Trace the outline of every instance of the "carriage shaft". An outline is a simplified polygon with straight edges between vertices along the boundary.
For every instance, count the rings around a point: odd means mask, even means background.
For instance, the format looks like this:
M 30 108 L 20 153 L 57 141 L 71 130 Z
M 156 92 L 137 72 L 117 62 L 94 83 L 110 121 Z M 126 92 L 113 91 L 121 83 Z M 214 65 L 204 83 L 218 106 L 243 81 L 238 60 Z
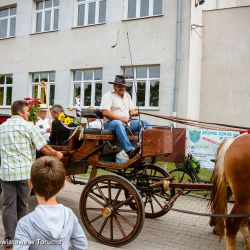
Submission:
M 153 189 L 161 186 L 165 186 L 164 185 L 165 182 L 169 182 L 175 178 L 171 176 L 172 177 L 167 177 L 161 180 L 150 185 L 150 189 L 151 188 Z M 169 183 L 168 184 L 169 186 Z
M 175 188 L 183 189 L 187 189 L 204 190 L 212 190 L 213 184 L 209 183 L 169 183 L 169 188 L 177 189 Z

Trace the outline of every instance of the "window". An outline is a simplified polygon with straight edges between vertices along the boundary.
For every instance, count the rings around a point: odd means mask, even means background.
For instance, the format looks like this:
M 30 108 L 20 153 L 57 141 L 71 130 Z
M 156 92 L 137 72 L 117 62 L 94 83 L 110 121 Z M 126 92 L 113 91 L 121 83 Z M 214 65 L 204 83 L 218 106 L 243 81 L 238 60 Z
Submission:
M 44 72 L 40 73 L 33 73 L 32 76 L 32 97 L 35 98 L 40 98 L 42 104 L 43 103 L 47 103 L 47 97 L 48 99 L 48 104 L 50 105 L 54 105 L 55 91 L 55 72 Z M 44 81 L 46 87 L 44 88 L 41 87 L 41 81 Z
M 75 106 L 75 98 L 80 95 L 80 101 L 82 105 L 87 107 L 90 106 L 100 106 L 102 94 L 102 69 L 87 69 L 85 70 L 81 70 L 73 71 L 73 82 L 74 88 L 73 99 L 73 103 Z
M 59 11 L 59 0 L 42 0 L 44 1 L 40 1 L 36 2 L 35 22 L 36 23 L 35 30 L 37 32 L 44 32 L 48 31 L 57 30 L 58 29 Z
M 0 106 L 10 106 L 12 103 L 12 85 L 13 79 L 12 75 L 0 75 Z
M 15 36 L 16 24 L 16 7 L 10 7 L 12 8 L 2 9 L 0 11 L 0 38 L 14 37 Z
M 159 107 L 159 97 L 160 75 L 160 66 L 139 66 L 134 68 L 135 81 L 134 85 L 134 80 L 132 67 L 125 67 L 124 70 L 124 74 L 128 85 L 126 89 L 127 91 L 131 96 L 134 103 L 138 106 L 148 108 L 155 107 Z M 134 86 L 135 84 L 136 88 L 135 90 Z
M 92 24 L 105 23 L 106 21 L 106 0 L 77 0 L 77 20 L 76 22 L 77 26 L 91 25 Z
M 141 17 L 154 16 L 161 15 L 162 13 L 162 0 L 127 0 L 127 8 L 128 12 L 127 19 L 139 18 Z

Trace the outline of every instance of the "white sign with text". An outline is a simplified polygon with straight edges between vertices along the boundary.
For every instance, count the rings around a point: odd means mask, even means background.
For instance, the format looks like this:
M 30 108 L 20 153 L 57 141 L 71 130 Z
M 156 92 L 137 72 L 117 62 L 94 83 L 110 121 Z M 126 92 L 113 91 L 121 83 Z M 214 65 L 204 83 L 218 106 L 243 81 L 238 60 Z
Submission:
M 224 139 L 229 138 L 235 137 L 240 134 L 239 132 L 231 131 L 221 131 L 213 130 L 191 129 L 187 129 L 187 152 L 190 153 L 201 163 L 201 167 L 206 168 L 213 168 L 215 163 L 211 162 L 211 159 L 215 159 L 217 150 L 220 144 Z

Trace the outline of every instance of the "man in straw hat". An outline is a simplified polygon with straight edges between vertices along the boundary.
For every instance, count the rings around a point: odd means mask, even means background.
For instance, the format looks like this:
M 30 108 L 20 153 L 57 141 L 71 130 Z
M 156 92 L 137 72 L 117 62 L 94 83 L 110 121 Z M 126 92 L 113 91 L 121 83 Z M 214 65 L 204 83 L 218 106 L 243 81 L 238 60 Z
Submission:
M 103 95 L 101 103 L 101 108 L 103 113 L 104 119 L 104 128 L 108 130 L 114 130 L 116 134 L 118 140 L 122 147 L 129 157 L 132 158 L 141 151 L 139 146 L 135 148 L 132 146 L 127 135 L 128 130 L 127 128 L 129 121 L 130 121 L 130 130 L 133 132 L 138 132 L 139 128 L 139 121 L 135 119 L 131 120 L 129 119 L 135 116 L 138 116 L 138 112 L 136 111 L 131 99 L 131 97 L 125 90 L 126 83 L 125 79 L 123 75 L 116 75 L 114 82 L 108 82 L 113 85 L 113 89 Z M 149 127 L 149 122 L 145 121 L 142 121 L 145 127 Z

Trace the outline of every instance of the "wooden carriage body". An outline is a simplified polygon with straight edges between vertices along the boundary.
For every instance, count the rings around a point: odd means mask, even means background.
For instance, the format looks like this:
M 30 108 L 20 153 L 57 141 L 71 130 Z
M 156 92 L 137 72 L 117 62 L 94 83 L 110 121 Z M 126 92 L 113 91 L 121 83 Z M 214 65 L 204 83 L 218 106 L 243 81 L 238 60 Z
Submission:
M 71 139 L 67 146 L 51 146 L 56 150 L 62 151 L 64 155 L 63 162 L 66 169 L 67 175 L 75 175 L 83 173 L 86 173 L 88 166 L 91 165 L 92 169 L 91 178 L 96 177 L 96 170 L 99 168 L 118 169 L 116 170 L 125 169 L 134 164 L 138 161 L 146 157 L 166 156 L 172 153 L 173 149 L 172 129 L 150 129 L 142 131 L 141 153 L 123 164 L 116 164 L 115 162 L 103 161 L 102 158 L 102 149 L 108 142 L 116 141 L 116 137 L 111 130 L 109 131 L 97 129 L 83 129 L 83 131 L 78 131 Z M 128 135 L 131 142 L 138 142 L 138 134 L 136 135 Z M 113 155 L 117 153 L 117 150 L 114 150 Z M 79 140 L 79 142 L 74 142 Z

